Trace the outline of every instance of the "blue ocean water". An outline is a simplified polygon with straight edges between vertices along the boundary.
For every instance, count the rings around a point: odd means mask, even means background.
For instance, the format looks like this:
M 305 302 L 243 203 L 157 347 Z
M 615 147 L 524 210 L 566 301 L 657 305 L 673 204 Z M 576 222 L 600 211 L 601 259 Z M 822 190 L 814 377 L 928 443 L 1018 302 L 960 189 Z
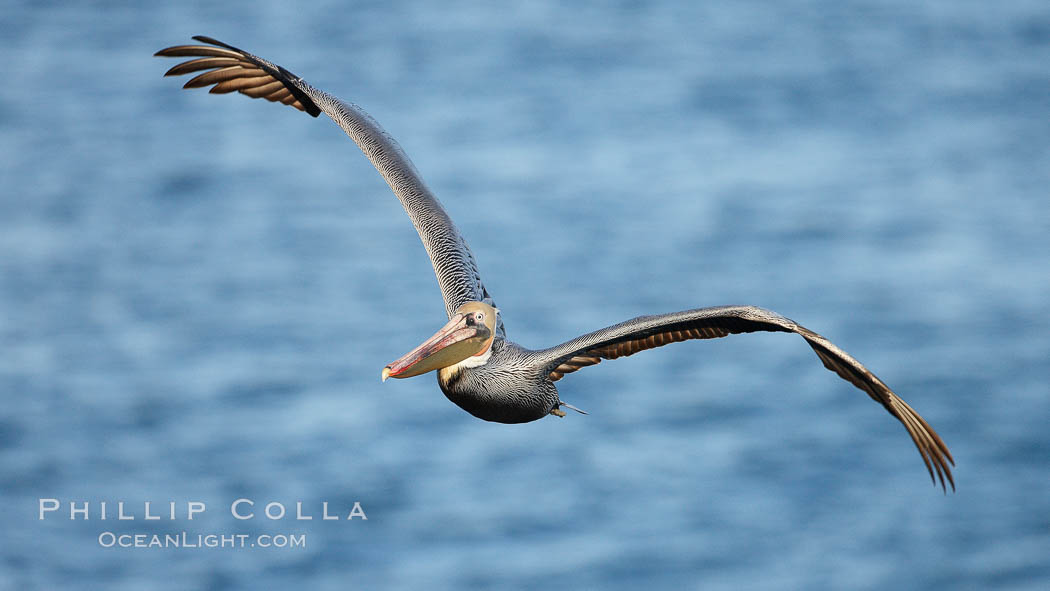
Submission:
M 1050 9 L 1045 2 L 810 2 L 685 6 L 677 2 L 532 2 L 510 9 L 479 2 L 287 3 L 234 1 L 168 5 L 5 3 L 0 40 L 6 75 L 0 98 L 0 589 L 247 589 L 295 586 L 314 589 L 799 589 L 1045 589 L 1050 577 L 1050 204 Z M 207 34 L 276 61 L 319 87 L 363 106 L 399 140 L 467 237 L 515 342 L 544 347 L 636 315 L 720 304 L 756 304 L 776 310 L 829 337 L 876 372 L 940 432 L 956 457 L 956 494 L 934 489 L 904 429 L 862 393 L 827 371 L 797 336 L 758 334 L 679 344 L 584 370 L 559 382 L 562 398 L 592 413 L 514 426 L 481 423 L 446 401 L 430 376 L 380 384 L 379 370 L 443 324 L 443 303 L 416 233 L 377 172 L 334 124 L 265 102 L 182 90 L 153 51 Z M 123 548 L 99 543 L 105 534 L 303 535 L 303 548 Z M 345 517 L 358 502 L 369 519 L 322 520 L 323 503 Z M 236 519 L 229 506 L 241 497 L 254 503 L 254 519 Z M 122 500 L 136 520 L 98 519 Z M 69 519 L 69 503 L 89 503 L 90 519 Z M 62 508 L 39 519 L 40 499 L 57 499 Z M 284 520 L 263 516 L 271 501 L 288 508 Z M 144 520 L 144 502 L 160 508 L 161 520 Z M 189 520 L 191 501 L 208 509 Z M 297 501 L 311 520 L 293 518 Z

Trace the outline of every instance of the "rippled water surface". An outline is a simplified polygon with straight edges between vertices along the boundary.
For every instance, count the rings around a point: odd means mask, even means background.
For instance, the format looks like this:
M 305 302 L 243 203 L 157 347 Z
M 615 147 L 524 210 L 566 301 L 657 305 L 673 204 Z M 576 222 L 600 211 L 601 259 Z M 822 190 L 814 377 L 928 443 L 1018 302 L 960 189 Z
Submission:
M 531 2 L 510 10 L 483 3 L 268 3 L 235 1 L 146 8 L 7 2 L 0 28 L 5 75 L 0 97 L 0 589 L 251 589 L 295 585 L 311 589 L 1045 589 L 1050 576 L 1050 264 L 1050 11 L 1045 2 L 862 2 L 745 3 L 697 8 L 678 3 Z M 415 232 L 378 174 L 334 124 L 265 102 L 181 90 L 152 52 L 204 33 L 257 53 L 370 111 L 400 141 L 468 238 L 512 339 L 529 347 L 545 347 L 636 315 L 718 304 L 755 303 L 792 317 L 853 353 L 923 414 L 948 442 L 957 461 L 955 495 L 933 488 L 903 428 L 862 393 L 826 371 L 798 337 L 762 334 L 680 344 L 581 371 L 559 382 L 562 397 L 592 413 L 514 426 L 483 423 L 447 402 L 430 376 L 380 384 L 378 371 L 444 323 L 441 297 Z M 106 548 L 103 534 L 306 534 L 306 548 Z M 100 502 L 124 501 L 136 521 L 99 520 Z M 345 516 L 358 501 L 368 520 L 321 520 L 323 503 Z M 235 520 L 229 505 L 241 497 L 255 502 L 255 519 Z M 69 520 L 68 503 L 86 501 L 90 520 Z M 262 516 L 271 500 L 289 508 L 283 521 Z M 37 519 L 41 498 L 60 500 L 62 509 Z M 161 520 L 144 520 L 144 501 L 161 506 Z M 203 502 L 208 510 L 189 521 L 188 502 Z M 297 500 L 313 520 L 293 518 Z

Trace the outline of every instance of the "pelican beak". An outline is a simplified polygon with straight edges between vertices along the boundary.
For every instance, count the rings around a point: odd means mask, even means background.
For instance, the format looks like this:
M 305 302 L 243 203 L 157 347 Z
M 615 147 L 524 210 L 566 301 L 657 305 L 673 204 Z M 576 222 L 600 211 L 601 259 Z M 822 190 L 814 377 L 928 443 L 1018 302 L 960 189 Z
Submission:
M 493 332 L 485 322 L 477 322 L 472 311 L 461 311 L 454 314 L 447 324 L 431 337 L 407 354 L 383 368 L 381 380 L 385 381 L 388 377 L 405 378 L 416 376 L 434 370 L 452 366 L 472 356 L 480 354 L 487 350 L 492 341 Z

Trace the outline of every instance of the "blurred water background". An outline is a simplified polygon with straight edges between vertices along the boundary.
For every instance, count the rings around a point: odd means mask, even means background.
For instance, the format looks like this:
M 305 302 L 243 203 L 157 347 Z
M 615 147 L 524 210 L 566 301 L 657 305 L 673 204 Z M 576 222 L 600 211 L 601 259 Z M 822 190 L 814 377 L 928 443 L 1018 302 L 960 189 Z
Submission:
M 748 2 L 705 6 L 674 2 L 529 2 L 510 8 L 483 2 L 232 2 L 3 3 L 0 50 L 6 72 L 0 108 L 0 589 L 251 589 L 290 586 L 312 589 L 1046 589 L 1050 576 L 1050 202 L 1050 4 L 1035 2 Z M 718 304 L 754 303 L 790 316 L 849 350 L 921 412 L 949 443 L 957 461 L 955 495 L 933 487 L 904 429 L 865 395 L 826 371 L 797 336 L 755 335 L 681 344 L 584 370 L 558 383 L 564 399 L 592 412 L 516 426 L 483 423 L 447 402 L 430 376 L 380 385 L 379 370 L 443 324 L 443 306 L 424 250 L 397 202 L 361 153 L 330 121 L 241 96 L 211 96 L 160 75 L 175 62 L 150 56 L 195 34 L 211 35 L 279 63 L 315 85 L 363 106 L 398 138 L 469 240 L 514 341 L 540 348 L 636 315 Z M 183 549 L 101 548 L 101 533 L 305 533 L 307 548 Z M 303 503 L 313 521 L 264 519 L 261 508 L 268 502 Z M 144 522 L 143 501 L 179 503 L 179 519 Z M 138 521 L 98 521 L 98 502 L 122 500 Z M 345 515 L 356 500 L 369 520 L 322 521 L 321 502 Z M 256 519 L 235 520 L 228 506 L 241 496 L 256 501 Z M 91 521 L 69 520 L 68 501 L 91 501 Z M 61 499 L 63 511 L 38 520 L 39 498 Z M 184 519 L 188 500 L 207 503 L 205 515 Z

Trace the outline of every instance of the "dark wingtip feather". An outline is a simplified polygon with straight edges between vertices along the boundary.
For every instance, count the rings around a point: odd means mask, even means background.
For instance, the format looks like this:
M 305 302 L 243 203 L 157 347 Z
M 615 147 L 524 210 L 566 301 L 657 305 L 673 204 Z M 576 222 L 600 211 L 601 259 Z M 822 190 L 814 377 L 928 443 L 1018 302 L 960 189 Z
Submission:
M 254 85 L 245 85 L 235 89 L 251 98 L 263 98 L 291 106 L 316 118 L 322 113 L 307 91 L 308 85 L 299 77 L 279 65 L 273 64 L 246 51 L 204 35 L 194 35 L 193 40 L 213 46 L 193 45 L 180 45 L 161 49 L 153 55 L 159 57 L 190 57 L 197 58 L 177 65 L 166 72 L 164 76 L 175 76 L 203 70 L 209 70 L 188 81 L 182 88 L 197 88 L 221 83 L 233 78 L 242 78 L 251 75 L 253 68 L 258 68 L 259 77 L 268 76 L 286 89 L 292 96 L 288 97 L 268 87 L 257 91 Z M 234 90 L 225 88 L 214 93 L 219 94 Z M 226 59 L 232 60 L 232 64 L 224 65 Z M 221 71 L 229 69 L 229 76 Z
M 227 49 L 241 53 L 248 53 L 240 49 L 231 45 L 222 42 L 210 37 L 202 35 L 194 35 L 192 39 Z

